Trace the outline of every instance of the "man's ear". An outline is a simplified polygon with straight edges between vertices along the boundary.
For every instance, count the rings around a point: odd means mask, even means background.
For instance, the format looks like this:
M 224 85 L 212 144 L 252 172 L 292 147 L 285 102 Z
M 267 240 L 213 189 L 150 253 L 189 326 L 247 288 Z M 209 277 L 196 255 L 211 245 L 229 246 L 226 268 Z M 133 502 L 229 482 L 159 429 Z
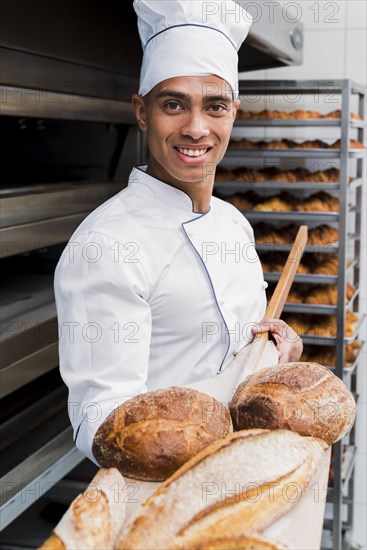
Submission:
M 233 122 L 236 118 L 237 114 L 237 112 L 241 102 L 240 99 L 238 99 L 233 102 Z
M 145 132 L 147 131 L 147 127 L 146 106 L 143 97 L 135 93 L 132 97 L 132 101 L 133 107 L 138 124 L 141 131 Z

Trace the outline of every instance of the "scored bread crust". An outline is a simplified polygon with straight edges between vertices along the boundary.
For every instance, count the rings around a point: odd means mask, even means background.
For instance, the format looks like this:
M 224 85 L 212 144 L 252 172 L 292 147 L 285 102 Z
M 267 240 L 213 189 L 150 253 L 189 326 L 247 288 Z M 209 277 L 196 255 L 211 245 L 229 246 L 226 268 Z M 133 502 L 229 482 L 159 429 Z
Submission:
M 353 396 L 342 381 L 327 368 L 315 363 L 298 363 L 294 362 L 264 369 L 257 373 L 246 378 L 238 387 L 229 405 L 235 430 L 240 430 L 253 428 L 288 429 L 303 435 L 314 436 L 322 439 L 330 445 L 341 439 L 353 425 L 356 413 L 356 406 Z
M 278 543 L 259 536 L 254 537 L 244 536 L 231 537 L 227 536 L 221 538 L 204 541 L 195 546 L 191 546 L 189 550 L 233 550 L 231 549 L 240 550 L 282 550 L 285 548 Z
M 224 437 L 233 431 L 232 422 L 228 408 L 212 397 L 193 389 L 182 387 L 171 387 L 166 389 L 153 391 L 139 395 L 125 402 L 112 412 L 102 424 L 95 435 L 93 443 L 93 453 L 99 464 L 105 467 L 117 467 L 122 474 L 132 478 L 149 481 L 161 481 L 166 479 L 185 462 L 215 440 Z
M 229 535 L 235 537 L 262 531 L 295 504 L 295 499 L 284 499 L 282 492 L 284 485 L 293 481 L 302 491 L 306 488 L 327 447 L 323 441 L 313 438 L 304 438 L 290 431 L 247 430 L 232 434 L 212 444 L 186 463 L 157 489 L 155 493 L 146 501 L 136 515 L 128 520 L 121 533 L 116 546 L 117 550 L 190 548 L 203 542 Z M 258 504 L 251 501 L 253 488 L 264 493 Z M 275 500 L 267 498 L 269 490 L 274 492 Z
M 41 550 L 74 550 L 97 549 L 112 550 L 125 519 L 126 501 L 125 482 L 118 470 L 111 468 L 110 470 L 100 469 L 85 491 L 75 498 L 66 512 L 54 529 L 52 534 L 39 549 Z

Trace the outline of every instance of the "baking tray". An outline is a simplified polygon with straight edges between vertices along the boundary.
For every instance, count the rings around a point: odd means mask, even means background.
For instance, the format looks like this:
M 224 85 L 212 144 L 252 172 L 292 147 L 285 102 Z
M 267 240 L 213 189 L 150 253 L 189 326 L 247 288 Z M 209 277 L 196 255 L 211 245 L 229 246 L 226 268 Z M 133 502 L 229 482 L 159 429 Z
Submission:
M 245 148 L 237 148 L 228 147 L 225 157 L 228 158 L 244 158 L 244 156 L 248 157 L 267 158 L 287 158 L 291 157 L 306 158 L 341 158 L 341 149 L 299 149 L 295 148 L 289 149 Z M 350 158 L 362 158 L 366 151 L 366 149 L 348 149 L 348 154 Z

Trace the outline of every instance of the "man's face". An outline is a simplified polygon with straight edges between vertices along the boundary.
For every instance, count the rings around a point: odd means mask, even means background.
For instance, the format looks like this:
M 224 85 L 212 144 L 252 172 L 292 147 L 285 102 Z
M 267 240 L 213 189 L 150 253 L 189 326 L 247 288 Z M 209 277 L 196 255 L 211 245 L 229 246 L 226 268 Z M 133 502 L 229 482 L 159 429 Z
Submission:
M 226 151 L 239 102 L 234 102 L 229 85 L 223 80 L 215 76 L 207 77 L 177 77 L 163 81 L 150 92 L 147 100 L 137 95 L 133 97 L 134 108 L 140 128 L 146 133 L 150 155 L 147 173 L 161 180 L 180 188 L 186 189 L 188 184 L 208 185 L 213 183 L 216 165 L 221 161 Z

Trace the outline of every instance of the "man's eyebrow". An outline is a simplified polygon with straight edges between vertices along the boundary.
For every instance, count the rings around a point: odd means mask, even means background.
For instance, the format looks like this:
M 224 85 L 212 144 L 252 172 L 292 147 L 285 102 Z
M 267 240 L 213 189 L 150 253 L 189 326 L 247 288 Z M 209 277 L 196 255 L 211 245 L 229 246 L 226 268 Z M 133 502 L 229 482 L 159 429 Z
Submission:
M 173 90 L 162 90 L 162 91 L 158 93 L 156 97 L 158 98 L 171 97 L 178 99 L 184 100 L 190 102 L 191 102 L 191 99 L 189 95 Z
M 211 102 L 223 102 L 229 104 L 233 103 L 232 102 L 232 98 L 229 97 L 224 95 L 214 95 L 210 96 L 204 96 L 204 102 L 208 103 Z
M 157 94 L 156 99 L 167 98 L 171 98 L 180 99 L 189 103 L 191 103 L 191 97 L 185 93 L 175 90 L 167 90 L 163 90 Z M 228 105 L 232 103 L 232 98 L 228 96 L 220 94 L 221 95 L 203 95 L 203 103 L 222 102 L 228 104 Z

